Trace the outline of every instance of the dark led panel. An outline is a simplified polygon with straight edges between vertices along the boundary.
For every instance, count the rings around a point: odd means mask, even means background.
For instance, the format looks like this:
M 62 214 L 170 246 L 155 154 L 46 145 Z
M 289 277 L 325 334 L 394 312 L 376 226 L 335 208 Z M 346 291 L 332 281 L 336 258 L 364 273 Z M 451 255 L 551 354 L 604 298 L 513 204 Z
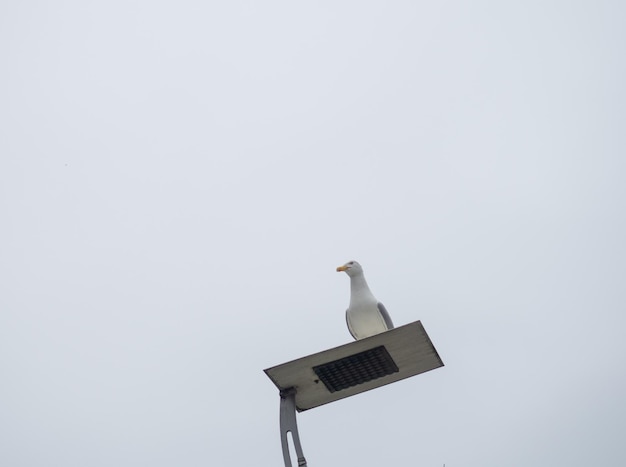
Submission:
M 331 393 L 345 389 L 392 374 L 398 372 L 399 369 L 383 345 L 318 366 L 312 368 Z

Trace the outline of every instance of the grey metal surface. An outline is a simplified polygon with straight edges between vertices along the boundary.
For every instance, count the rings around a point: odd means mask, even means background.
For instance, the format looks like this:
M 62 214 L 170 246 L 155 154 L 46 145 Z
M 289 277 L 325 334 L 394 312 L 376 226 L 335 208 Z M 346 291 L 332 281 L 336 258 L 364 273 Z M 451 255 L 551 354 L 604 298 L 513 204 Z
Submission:
M 307 465 L 302 449 L 297 428 L 296 415 L 295 396 L 296 392 L 294 388 L 289 388 L 280 392 L 281 401 L 280 402 L 280 432 L 282 449 L 285 467 L 293 467 L 289 451 L 288 438 L 287 434 L 291 431 L 299 467 L 306 467 Z
M 295 388 L 295 404 L 298 411 L 303 411 L 388 384 L 441 367 L 443 363 L 420 321 L 412 323 L 360 340 L 263 370 L 281 391 L 291 388 Z M 313 367 L 346 357 L 381 345 L 385 347 L 399 368 L 398 372 L 339 391 L 330 392 L 313 371 Z

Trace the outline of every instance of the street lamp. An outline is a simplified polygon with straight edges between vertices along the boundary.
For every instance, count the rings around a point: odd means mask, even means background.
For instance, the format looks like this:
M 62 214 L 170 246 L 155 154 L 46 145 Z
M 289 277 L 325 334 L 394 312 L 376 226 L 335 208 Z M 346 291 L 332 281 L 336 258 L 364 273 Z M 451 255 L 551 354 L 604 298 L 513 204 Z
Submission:
M 291 431 L 299 467 L 307 465 L 301 448 L 296 421 L 296 411 L 301 412 L 441 367 L 443 363 L 420 321 L 412 323 L 363 339 L 266 369 L 265 372 L 278 388 L 280 393 L 280 423 L 281 443 L 286 467 L 292 467 L 288 446 L 287 433 Z

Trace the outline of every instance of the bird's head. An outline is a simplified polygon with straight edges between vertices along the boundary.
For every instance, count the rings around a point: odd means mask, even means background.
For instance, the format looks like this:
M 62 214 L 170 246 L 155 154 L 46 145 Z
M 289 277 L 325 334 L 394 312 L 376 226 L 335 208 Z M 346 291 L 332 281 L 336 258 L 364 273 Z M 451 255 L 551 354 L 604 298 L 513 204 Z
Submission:
M 356 261 L 349 261 L 343 265 L 336 268 L 337 273 L 338 272 L 345 272 L 351 277 L 359 274 L 363 272 L 363 270 L 360 264 Z

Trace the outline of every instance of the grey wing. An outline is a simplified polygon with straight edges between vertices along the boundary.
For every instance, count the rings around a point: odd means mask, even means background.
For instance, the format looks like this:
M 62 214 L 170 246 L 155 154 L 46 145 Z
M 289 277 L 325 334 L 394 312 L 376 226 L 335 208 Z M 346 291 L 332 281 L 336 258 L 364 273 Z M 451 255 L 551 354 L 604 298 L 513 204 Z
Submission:
M 384 305 L 380 302 L 378 302 L 377 305 L 379 311 L 386 325 L 388 330 L 393 329 L 394 327 L 393 323 L 389 314 Z
M 350 322 L 348 318 L 348 312 L 346 309 L 346 323 L 349 331 L 352 336 L 356 341 L 357 339 L 357 338 L 353 331 L 351 327 Z

